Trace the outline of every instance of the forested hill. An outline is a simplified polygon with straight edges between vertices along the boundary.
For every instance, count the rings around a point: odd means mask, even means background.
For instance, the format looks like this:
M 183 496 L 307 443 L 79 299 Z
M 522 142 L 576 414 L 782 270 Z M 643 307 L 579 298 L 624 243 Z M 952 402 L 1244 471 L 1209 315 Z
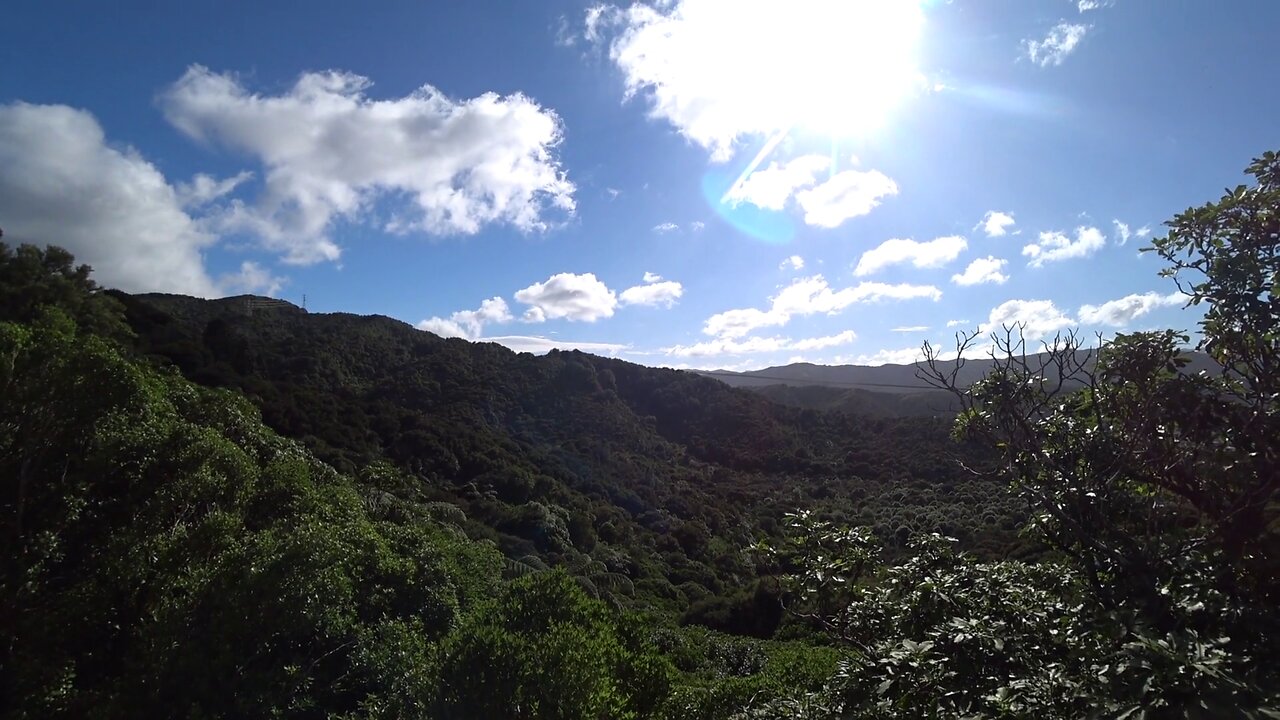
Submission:
M 983 555 L 1002 554 L 1015 545 L 1016 505 L 959 466 L 945 420 L 875 419 L 786 407 L 695 373 L 646 367 L 571 351 L 520 355 L 498 345 L 444 339 L 389 318 L 307 313 L 290 305 L 271 306 L 243 297 L 212 301 L 169 295 L 119 294 L 140 351 L 171 362 L 198 384 L 239 389 L 260 406 L 268 426 L 298 440 L 343 471 L 386 457 L 422 481 L 414 491 L 429 499 L 459 504 L 469 519 L 468 533 L 493 538 L 508 556 L 570 566 L 596 560 L 634 580 L 637 590 L 683 610 L 702 602 L 711 613 L 755 580 L 745 549 L 760 536 L 773 533 L 784 512 L 817 507 L 849 522 L 869 525 L 897 543 L 925 530 L 949 532 Z

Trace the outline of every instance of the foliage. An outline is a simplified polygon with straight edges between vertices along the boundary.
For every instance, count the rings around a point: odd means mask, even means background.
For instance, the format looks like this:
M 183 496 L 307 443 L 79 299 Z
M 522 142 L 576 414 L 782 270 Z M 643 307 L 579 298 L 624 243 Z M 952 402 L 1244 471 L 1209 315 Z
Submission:
M 490 538 L 512 562 L 535 557 L 545 566 L 564 568 L 583 577 L 590 593 L 632 608 L 660 608 L 716 628 L 767 636 L 777 624 L 776 604 L 755 602 L 758 573 L 744 549 L 760 534 L 776 536 L 784 508 L 811 508 L 835 520 L 869 524 L 885 537 L 937 531 L 960 537 L 965 547 L 985 557 L 1029 549 L 1014 533 L 1022 509 L 1000 492 L 1000 484 L 971 477 L 951 460 L 958 454 L 980 464 L 971 448 L 949 446 L 946 421 L 930 418 L 871 418 L 783 407 L 692 373 L 648 368 L 574 352 L 554 352 L 542 357 L 514 353 L 495 345 L 444 340 L 388 318 L 309 314 L 288 306 L 246 312 L 244 298 L 205 301 L 175 296 L 117 294 L 137 335 L 137 350 L 172 363 L 197 383 L 240 390 L 261 408 L 265 423 L 287 436 L 300 439 L 319 457 L 348 472 L 388 459 L 412 482 L 401 490 L 415 503 L 448 503 L 466 517 L 457 525 L 473 538 Z M 907 445 L 916 450 L 904 458 L 897 450 Z
M 637 619 L 612 613 L 603 603 L 589 598 L 570 576 L 560 572 L 532 574 L 507 586 L 497 598 L 475 611 L 438 649 L 440 672 L 436 716 L 443 718 L 542 718 L 555 719 L 633 718 L 650 716 L 668 692 L 670 667 L 647 640 L 645 631 Z
M 0 357 L 5 358 L 4 399 L 0 406 L 0 477 L 4 477 L 5 555 L 0 571 L 5 695 L 16 715 L 201 715 L 209 712 L 322 714 L 405 688 L 386 688 L 383 676 L 360 672 L 359 665 L 387 652 L 385 642 L 425 657 L 426 644 L 448 633 L 469 603 L 490 591 L 497 577 L 494 552 L 451 536 L 429 522 L 398 523 L 370 517 L 352 483 L 260 425 L 255 410 L 239 398 L 194 387 L 179 378 L 136 365 L 99 337 L 76 333 L 74 324 L 55 309 L 30 326 L 0 324 Z
M 0 319 L 24 323 L 34 320 L 42 307 L 57 307 L 88 332 L 116 339 L 131 337 L 131 330 L 122 320 L 120 303 L 104 293 L 90 277 L 92 270 L 88 265 L 74 265 L 74 257 L 63 248 L 52 246 L 45 248 L 24 244 L 14 250 L 0 242 Z

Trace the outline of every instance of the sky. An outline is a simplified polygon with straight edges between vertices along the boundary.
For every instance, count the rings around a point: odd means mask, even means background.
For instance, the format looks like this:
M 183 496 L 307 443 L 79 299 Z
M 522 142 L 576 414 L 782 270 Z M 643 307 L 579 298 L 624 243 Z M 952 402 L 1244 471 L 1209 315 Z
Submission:
M 1158 273 L 1160 258 L 1139 252 L 1173 215 L 1242 182 L 1249 160 L 1276 146 L 1280 99 L 1265 82 L 1280 70 L 1280 3 L 1258 0 L 1217 3 L 1159 0 L 674 0 L 614 4 L 573 0 L 310 2 L 66 2 L 11 0 L 0 13 L 0 223 L 6 243 L 66 246 L 108 287 L 216 297 L 253 292 L 283 298 L 314 311 L 388 315 L 429 331 L 534 352 L 565 347 L 668 367 L 751 369 L 796 362 L 874 364 L 917 361 L 922 341 L 953 348 L 955 333 L 1019 324 L 1033 343 L 1074 328 L 1087 336 L 1168 327 L 1193 330 L 1197 317 Z

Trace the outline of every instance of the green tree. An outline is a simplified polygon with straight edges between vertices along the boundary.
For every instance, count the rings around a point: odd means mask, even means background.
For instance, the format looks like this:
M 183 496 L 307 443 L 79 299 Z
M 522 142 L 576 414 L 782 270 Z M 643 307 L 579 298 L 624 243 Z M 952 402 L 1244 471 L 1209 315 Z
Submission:
M 1170 231 L 1149 247 L 1169 264 L 1160 275 L 1173 278 L 1191 306 L 1206 305 L 1194 349 L 1206 352 L 1220 367 L 1216 372 L 1187 372 L 1189 336 L 1173 331 L 1121 334 L 1088 352 L 1074 334 L 1054 340 L 1038 355 L 1028 355 L 1014 327 L 995 337 L 994 370 L 971 388 L 958 388 L 939 364 L 930 362 L 932 381 L 956 393 L 964 407 L 956 433 L 984 441 L 1001 455 L 1003 473 L 1032 507 L 1032 529 L 1075 562 L 1090 590 L 1089 601 L 1124 629 L 1116 642 L 1140 661 L 1108 668 L 1115 705 L 1185 711 L 1203 705 L 1244 713 L 1278 701 L 1280 644 L 1280 502 L 1280 333 L 1280 300 L 1275 293 L 1280 269 L 1280 158 L 1269 152 L 1248 166 L 1255 183 L 1228 190 L 1220 200 L 1183 212 L 1166 224 Z M 974 336 L 962 339 L 961 354 Z
M 56 307 L 71 317 L 84 331 L 116 339 L 123 339 L 133 336 L 122 316 L 122 307 L 90 278 L 93 269 L 86 264 L 75 265 L 73 254 L 55 245 L 45 248 L 24 244 L 14 250 L 0 241 L 0 320 L 23 323 L 33 321 L 43 307 Z
M 904 562 L 883 566 L 871 535 L 799 514 L 788 520 L 790 540 L 774 554 L 793 612 L 811 618 L 849 649 L 846 662 L 824 691 L 752 709 L 752 718 L 801 709 L 810 716 L 957 718 L 961 717 L 1280 718 L 1280 464 L 1280 299 L 1280 158 L 1269 152 L 1247 168 L 1256 182 L 1227 191 L 1221 199 L 1177 215 L 1150 248 L 1170 264 L 1161 274 L 1174 279 L 1192 305 L 1206 305 L 1195 346 L 1218 364 L 1213 371 L 1189 372 L 1188 335 L 1173 331 L 1121 334 L 1090 350 L 1072 333 L 1030 352 L 1017 326 L 992 335 L 992 370 L 969 388 L 956 383 L 962 362 L 945 364 L 928 344 L 926 380 L 953 393 L 961 407 L 954 434 L 987 445 L 999 461 L 990 474 L 1008 482 L 1031 510 L 1027 531 L 1053 548 L 1061 560 L 1032 565 L 1014 562 L 974 563 L 936 536 L 914 537 Z M 960 338 L 960 358 L 979 341 L 977 333 Z
M 668 693 L 671 668 L 647 640 L 648 632 L 636 618 L 617 615 L 601 602 L 588 597 L 572 578 L 561 572 L 530 574 L 508 585 L 498 597 L 468 618 L 441 646 L 439 653 L 440 685 L 437 713 L 442 718 L 532 718 L 587 720 L 598 718 L 639 718 L 652 716 Z

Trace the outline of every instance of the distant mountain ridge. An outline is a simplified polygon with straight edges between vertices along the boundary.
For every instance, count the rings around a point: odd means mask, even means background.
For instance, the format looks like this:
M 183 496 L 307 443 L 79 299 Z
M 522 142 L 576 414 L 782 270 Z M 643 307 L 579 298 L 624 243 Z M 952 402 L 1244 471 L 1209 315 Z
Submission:
M 924 361 L 911 364 L 888 364 L 876 366 L 842 365 L 827 366 L 810 363 L 795 363 L 750 371 L 695 371 L 729 385 L 753 391 L 782 404 L 796 407 L 882 417 L 942 417 L 953 414 L 959 409 L 958 402 L 950 393 L 931 386 L 921 375 L 929 369 Z M 990 358 L 970 358 L 959 363 L 955 360 L 939 361 L 936 368 L 945 374 L 956 370 L 956 383 L 961 387 L 967 387 L 985 376 L 995 364 Z M 1203 353 L 1189 351 L 1186 372 L 1217 371 L 1219 366 Z M 1077 351 L 1078 360 L 1089 368 L 1095 360 L 1094 351 Z M 1048 356 L 1042 353 L 1028 356 L 1028 362 L 1034 366 Z

